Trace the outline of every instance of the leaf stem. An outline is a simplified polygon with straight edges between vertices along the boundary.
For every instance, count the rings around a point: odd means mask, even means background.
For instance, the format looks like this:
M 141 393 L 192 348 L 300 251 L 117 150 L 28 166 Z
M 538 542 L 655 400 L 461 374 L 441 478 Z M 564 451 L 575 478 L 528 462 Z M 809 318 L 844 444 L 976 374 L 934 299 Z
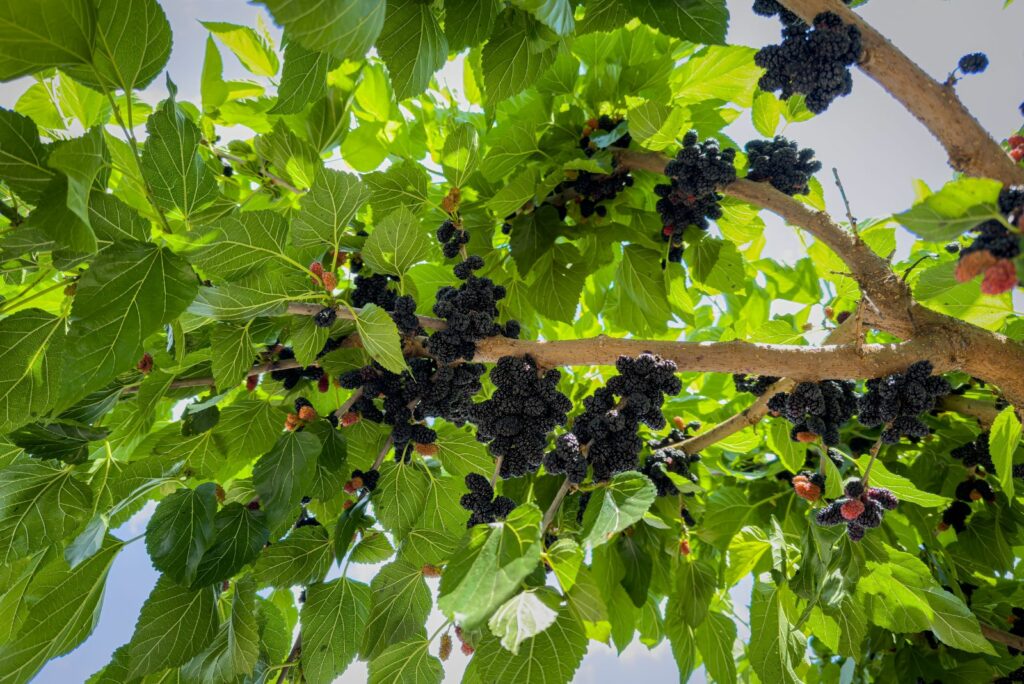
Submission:
M 567 477 L 559 489 L 543 517 L 541 528 L 542 535 L 550 525 L 560 505 L 569 491 L 571 486 Z

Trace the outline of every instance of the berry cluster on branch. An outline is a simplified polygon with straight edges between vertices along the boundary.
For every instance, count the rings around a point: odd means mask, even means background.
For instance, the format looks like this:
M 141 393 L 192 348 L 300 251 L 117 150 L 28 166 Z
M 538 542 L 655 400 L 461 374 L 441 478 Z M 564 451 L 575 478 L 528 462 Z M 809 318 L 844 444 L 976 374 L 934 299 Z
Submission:
M 700 422 L 679 425 L 683 421 L 676 421 L 676 426 L 664 438 L 649 441 L 647 445 L 651 451 L 640 470 L 645 475 L 655 484 L 658 496 L 672 496 L 681 493 L 668 472 L 695 483 L 699 481 L 692 469 L 693 464 L 700 462 L 700 453 L 689 454 L 675 445 L 689 437 L 689 432 L 700 428 Z
M 844 485 L 844 496 L 834 501 L 816 512 L 815 519 L 818 524 L 824 526 L 832 526 L 840 524 L 847 524 L 847 534 L 851 541 L 860 541 L 864 536 L 867 529 L 876 528 L 881 525 L 885 511 L 894 510 L 898 505 L 898 498 L 888 489 L 867 486 L 861 478 L 850 478 Z
M 460 505 L 471 513 L 467 523 L 467 528 L 480 524 L 488 524 L 504 519 L 515 509 L 517 504 L 510 498 L 503 496 L 496 496 L 492 486 L 486 477 L 477 473 L 469 473 L 465 478 L 465 485 L 469 491 L 460 498 Z
M 958 282 L 966 282 L 983 273 L 981 289 L 984 294 L 996 295 L 1013 289 L 1019 281 L 1015 260 L 1021 253 L 1020 234 L 1009 231 L 1002 222 L 993 219 L 985 221 L 974 228 L 975 238 L 971 245 L 961 250 L 955 274 Z M 1010 224 L 1020 227 L 1024 222 L 1024 186 L 1011 186 L 1002 189 L 998 199 L 999 210 Z
M 821 162 L 814 159 L 815 151 L 808 148 L 800 149 L 795 141 L 790 141 L 782 136 L 776 136 L 771 140 L 753 140 L 745 144 L 745 150 L 748 157 L 748 166 L 747 179 L 758 182 L 768 182 L 775 188 L 786 195 L 807 195 L 810 191 L 808 183 L 811 177 L 822 168 Z
M 960 461 L 965 468 L 971 468 L 980 467 L 989 473 L 995 473 L 995 467 L 990 454 L 989 447 L 990 432 L 986 431 L 981 433 L 972 441 L 951 450 L 949 456 Z
M 904 373 L 896 373 L 880 378 L 868 380 L 866 384 L 867 392 L 859 399 L 858 420 L 867 427 L 885 426 L 880 436 L 883 443 L 894 444 L 903 436 L 913 439 L 922 439 L 930 434 L 930 430 L 920 419 L 921 415 L 933 409 L 938 399 L 950 393 L 951 389 L 949 382 L 941 376 L 932 376 L 933 366 L 930 361 L 918 361 L 907 368 Z
M 792 423 L 791 438 L 795 441 L 810 442 L 819 437 L 827 445 L 834 446 L 840 442 L 840 427 L 852 418 L 857 408 L 857 399 L 852 381 L 825 380 L 820 382 L 802 382 L 796 385 L 790 393 L 777 393 L 768 401 L 768 408 L 771 413 L 782 416 Z

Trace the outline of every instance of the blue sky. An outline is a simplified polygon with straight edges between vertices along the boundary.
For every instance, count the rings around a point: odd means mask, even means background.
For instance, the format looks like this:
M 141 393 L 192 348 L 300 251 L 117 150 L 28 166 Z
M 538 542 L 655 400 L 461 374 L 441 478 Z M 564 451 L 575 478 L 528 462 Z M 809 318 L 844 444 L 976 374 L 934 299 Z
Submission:
M 889 214 L 907 208 L 913 201 L 912 179 L 920 178 L 935 188 L 950 177 L 943 150 L 921 126 L 876 84 L 856 71 L 853 96 L 835 102 L 824 116 L 790 127 L 785 134 L 817 152 L 826 169 L 821 175 L 829 208 L 836 216 L 843 214 L 839 195 L 831 180 L 831 167 L 838 167 L 857 218 Z M 987 73 L 962 80 L 957 91 L 984 126 L 998 138 L 1005 137 L 1023 123 L 1018 107 L 1024 96 L 1024 44 L 1018 36 L 1024 22 L 1024 2 L 1002 10 L 1003 0 L 874 0 L 858 11 L 933 76 L 944 77 L 963 53 L 985 50 L 992 61 Z M 138 611 L 157 578 L 141 542 L 135 542 L 122 551 L 111 572 L 99 625 L 91 639 L 81 648 L 47 666 L 35 680 L 44 684 L 82 681 L 106 662 L 115 648 L 130 638 Z M 262 10 L 238 0 L 172 0 L 163 2 L 174 32 L 174 45 L 169 68 L 185 99 L 198 100 L 199 77 L 206 34 L 198 20 L 225 21 L 253 25 Z M 674 680 L 676 669 L 666 645 L 650 651 L 636 643 L 619 657 L 612 650 L 593 643 L 574 681 L 584 683 L 619 681 L 628 677 L 660 682 Z M 758 46 L 778 40 L 777 22 L 752 15 L 749 0 L 728 0 L 733 17 L 729 42 Z M 765 255 L 791 263 L 805 254 L 795 232 L 768 219 L 771 236 Z M 10 108 L 27 85 L 26 80 L 0 85 L 0 104 Z M 117 535 L 127 540 L 143 531 L 151 506 L 121 529 Z M 747 116 L 732 125 L 730 133 L 737 141 L 757 137 Z M 466 660 L 456 651 L 447 668 L 447 682 L 458 682 Z M 357 663 L 338 681 L 365 682 L 365 666 Z M 244 77 L 231 55 L 224 51 L 226 76 Z M 145 95 L 153 103 L 164 97 L 162 78 Z M 373 569 L 356 567 L 357 578 L 368 580 Z M 692 681 L 702 681 L 700 672 Z

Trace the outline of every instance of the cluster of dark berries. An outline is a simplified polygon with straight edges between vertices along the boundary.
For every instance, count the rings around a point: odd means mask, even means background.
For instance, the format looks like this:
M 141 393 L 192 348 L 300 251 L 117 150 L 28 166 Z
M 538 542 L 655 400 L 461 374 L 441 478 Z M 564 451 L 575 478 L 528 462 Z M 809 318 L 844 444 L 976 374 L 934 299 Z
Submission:
M 942 513 L 941 521 L 938 527 L 942 532 L 952 527 L 958 533 L 963 533 L 966 529 L 968 519 L 973 511 L 970 505 L 964 501 L 954 500 Z
M 983 53 L 971 53 L 960 57 L 958 64 L 958 70 L 964 74 L 974 74 L 981 73 L 985 71 L 989 63 L 987 56 Z
M 438 240 L 442 245 L 442 250 L 445 257 L 450 259 L 458 256 L 463 246 L 469 242 L 469 233 L 458 226 L 451 219 L 445 219 L 436 232 L 436 236 Z
M 737 373 L 733 375 L 734 384 L 738 392 L 745 392 L 750 393 L 756 396 L 761 396 L 774 384 L 781 378 L 770 376 L 752 376 L 741 373 Z
M 767 71 L 759 81 L 759 87 L 766 92 L 780 91 L 780 97 L 785 100 L 797 93 L 805 95 L 807 108 L 814 113 L 823 113 L 835 99 L 849 94 L 853 88 L 849 67 L 856 63 L 862 51 L 860 31 L 855 26 L 844 24 L 839 16 L 829 11 L 816 15 L 810 28 L 802 22 L 787 24 L 783 30 L 783 42 L 778 45 L 768 45 L 755 54 L 755 63 Z
M 555 448 L 544 456 L 543 463 L 547 472 L 553 475 L 564 474 L 570 484 L 578 485 L 586 478 L 588 463 L 580 448 L 579 442 L 575 434 L 571 432 L 556 437 Z
M 951 391 L 950 383 L 943 377 L 932 375 L 933 367 L 930 361 L 918 361 L 908 367 L 904 373 L 896 373 L 880 378 L 868 380 L 866 384 L 867 392 L 859 399 L 858 420 L 867 427 L 885 426 L 881 434 L 882 443 L 895 444 L 904 436 L 913 439 L 921 439 L 930 434 L 930 430 L 920 419 L 920 415 L 933 409 L 937 400 Z
M 561 183 L 556 187 L 555 192 L 563 192 L 567 189 L 571 189 L 575 194 L 575 199 L 579 206 L 581 218 L 588 218 L 593 215 L 604 217 L 607 213 L 607 208 L 601 202 L 612 200 L 627 187 L 631 187 L 635 183 L 633 178 L 628 172 L 614 171 L 609 174 L 599 174 L 586 171 L 579 171 L 575 179 Z
M 814 502 L 820 499 L 825 490 L 826 478 L 823 474 L 813 471 L 803 471 L 792 478 L 791 483 L 796 494 L 807 501 Z
M 374 361 L 368 366 L 341 374 L 340 385 L 346 389 L 361 390 L 361 395 L 351 407 L 351 411 L 364 419 L 389 425 L 392 429 L 391 435 L 396 454 L 404 458 L 407 445 L 414 444 L 431 445 L 436 441 L 437 433 L 431 428 L 416 421 L 413 412 L 425 387 L 429 385 L 429 360 L 425 364 L 416 364 L 400 374 L 393 373 Z M 375 402 L 378 398 L 382 402 L 379 409 Z
M 363 275 L 357 275 L 354 280 L 355 287 L 351 296 L 352 306 L 361 307 L 373 304 L 388 312 L 401 333 L 407 335 L 418 335 L 423 333 L 416 312 L 416 303 L 413 297 L 408 295 L 399 295 L 390 288 L 390 282 L 399 280 L 396 276 L 377 274 L 367 276 Z
M 468 363 L 437 366 L 427 359 L 415 359 L 410 362 L 414 377 L 420 377 L 421 373 L 416 371 L 420 364 L 429 363 L 433 369 L 429 381 L 423 390 L 419 402 L 414 411 L 414 416 L 419 420 L 429 417 L 437 417 L 442 418 L 458 426 L 462 426 L 470 419 L 473 405 L 472 397 L 482 389 L 481 377 L 485 371 L 484 364 Z
M 437 293 L 433 313 L 447 322 L 447 327 L 431 335 L 427 343 L 430 353 L 443 364 L 449 364 L 461 359 L 472 360 L 475 354 L 476 342 L 485 338 L 498 335 L 516 338 L 519 333 L 519 322 L 512 320 L 502 326 L 495 321 L 498 316 L 497 302 L 505 297 L 506 291 L 503 286 L 494 284 L 491 279 L 473 275 L 472 271 L 482 267 L 483 261 L 477 256 L 472 256 L 455 267 L 456 274 L 465 281 L 457 288 L 449 286 L 442 287 Z M 464 265 L 466 273 L 458 271 Z
M 958 282 L 966 282 L 983 273 L 981 292 L 993 295 L 1012 290 L 1019 282 L 1014 260 L 1021 252 L 1019 235 L 1011 232 L 998 220 L 987 220 L 973 229 L 976 236 L 972 244 L 961 251 L 955 274 Z M 998 199 L 999 210 L 1011 224 L 1021 226 L 1024 222 L 1024 186 L 1011 186 L 1002 189 Z
M 595 119 L 589 119 L 584 127 L 579 145 L 581 150 L 583 150 L 587 157 L 593 156 L 598 148 L 590 138 L 594 133 L 599 131 L 612 132 L 621 123 L 622 119 L 613 119 L 609 116 L 603 115 Z M 604 147 L 628 148 L 632 138 L 628 132 Z
M 754 0 L 753 7 L 753 12 L 759 16 L 770 17 L 777 15 L 784 26 L 806 26 L 799 16 L 784 7 L 776 0 Z
M 374 491 L 378 483 L 380 475 L 379 471 L 374 469 L 365 472 L 357 469 L 352 472 L 351 477 L 344 485 L 344 491 L 348 493 L 353 494 L 364 488 L 370 492 Z
M 698 144 L 698 133 L 690 130 L 683 138 L 682 145 L 675 158 L 666 165 L 664 173 L 669 177 L 670 183 L 655 185 L 655 192 L 659 197 L 656 206 L 662 221 L 662 240 L 669 243 L 668 260 L 674 262 L 681 260 L 684 247 L 683 236 L 685 229 L 692 225 L 704 231 L 709 227 L 708 219 L 719 219 L 722 215 L 720 204 L 722 197 L 715 190 L 736 180 L 736 173 L 734 165 L 735 149 L 721 150 L 717 141 L 712 138 Z
M 639 455 L 643 443 L 637 432 L 641 423 L 659 431 L 667 424 L 661 409 L 665 396 L 678 394 L 681 390 L 681 383 L 675 375 L 676 363 L 645 352 L 635 358 L 622 356 L 616 362 L 618 374 L 584 400 L 584 412 L 575 419 L 572 429 L 580 453 L 592 465 L 594 481 L 606 481 L 619 472 L 638 469 Z
M 319 365 L 304 367 L 274 370 L 270 374 L 272 379 L 283 383 L 284 389 L 289 391 L 295 388 L 301 380 L 309 380 L 319 382 L 326 377 Z M 272 361 L 280 361 L 295 360 L 295 355 L 291 348 L 276 344 L 268 347 L 265 354 Z
M 491 371 L 490 378 L 496 389 L 489 399 L 473 406 L 470 419 L 477 426 L 477 440 L 488 444 L 492 455 L 502 458 L 499 475 L 503 478 L 517 477 L 536 471 L 542 463 L 549 433 L 557 426 L 564 425 L 572 403 L 557 387 L 562 373 L 554 368 L 541 374 L 534 360 L 530 356 L 521 357 L 507 356 L 499 359 Z
M 812 176 L 822 168 L 822 163 L 814 159 L 814 149 L 799 149 L 797 143 L 776 135 L 773 140 L 752 140 L 745 145 L 745 150 L 748 156 L 748 167 L 747 178 L 753 181 L 770 183 L 774 188 L 787 195 L 807 195 L 810 191 L 808 182 Z
M 854 383 L 850 381 L 825 380 L 820 382 L 800 382 L 790 393 L 778 393 L 769 400 L 767 409 L 774 414 L 783 416 L 792 423 L 791 437 L 794 441 L 809 442 L 814 441 L 818 436 L 827 445 L 837 445 L 840 440 L 840 427 L 852 418 L 857 409 L 857 399 L 854 389 Z
M 328 328 L 332 326 L 337 317 L 337 312 L 335 308 L 329 306 L 323 308 L 313 316 L 313 321 L 316 326 L 324 328 Z
M 989 446 L 990 433 L 986 431 L 979 434 L 977 438 L 973 441 L 950 450 L 951 457 L 960 461 L 965 468 L 982 467 L 986 472 L 995 473 L 995 467 L 990 455 Z
M 465 483 L 469 491 L 460 498 L 460 505 L 472 513 L 467 523 L 467 527 L 470 528 L 478 524 L 489 524 L 506 518 L 516 507 L 516 503 L 508 497 L 500 496 L 495 497 L 494 490 L 487 478 L 477 473 L 470 473 L 465 478 Z
M 970 478 L 958 484 L 955 490 L 955 496 L 957 500 L 967 502 L 983 500 L 987 503 L 995 503 L 995 493 L 990 484 L 986 481 L 982 479 Z
M 651 451 L 640 470 L 644 474 L 655 484 L 659 496 L 667 496 L 679 494 L 679 490 L 666 472 L 670 472 L 696 483 L 699 479 L 690 466 L 700 461 L 700 453 L 688 454 L 677 445 L 689 437 L 689 433 L 700 428 L 701 424 L 695 420 L 687 424 L 681 417 L 677 416 L 673 418 L 674 426 L 667 435 L 659 439 L 647 441 L 647 446 Z
M 846 523 L 847 527 L 847 535 L 854 542 L 862 539 L 867 529 L 879 527 L 882 522 L 884 511 L 896 509 L 899 499 L 888 489 L 871 487 L 867 487 L 860 478 L 851 478 L 844 485 L 844 496 L 817 511 L 815 518 L 818 525 L 829 526 Z

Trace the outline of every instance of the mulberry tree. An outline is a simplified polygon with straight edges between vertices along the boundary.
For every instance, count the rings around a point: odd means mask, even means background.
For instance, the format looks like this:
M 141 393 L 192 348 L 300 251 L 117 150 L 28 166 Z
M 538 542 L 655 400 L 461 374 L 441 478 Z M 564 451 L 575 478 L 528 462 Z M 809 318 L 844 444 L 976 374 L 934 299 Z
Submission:
M 131 543 L 144 546 L 155 578 L 135 623 L 91 682 L 331 682 L 362 660 L 370 682 L 570 683 L 592 643 L 664 649 L 685 681 L 698 670 L 715 682 L 1021 681 L 1024 676 L 1024 515 L 1021 508 L 1024 323 L 1013 305 L 1024 261 L 1024 130 L 986 131 L 956 96 L 963 79 L 988 79 L 986 54 L 949 55 L 948 73 L 928 75 L 842 0 L 760 0 L 731 7 L 779 27 L 778 43 L 751 47 L 729 44 L 726 1 L 258 0 L 265 21 L 253 28 L 206 16 L 202 73 L 167 73 L 172 52 L 202 52 L 173 32 L 159 0 L 8 0 L 0 3 L 0 81 L 7 82 L 0 118 L 0 683 L 26 683 L 71 650 L 102 649 L 89 639 L 100 617 L 124 599 L 110 577 Z M 842 164 L 801 144 L 801 123 L 856 103 L 858 69 L 892 95 L 946 152 L 953 174 L 943 187 L 913 186 L 918 201 L 857 222 L 848 205 L 825 207 L 822 171 Z M 783 264 L 764 248 L 783 231 L 799 231 L 807 254 Z M 752 113 L 758 138 L 737 139 L 736 113 Z

